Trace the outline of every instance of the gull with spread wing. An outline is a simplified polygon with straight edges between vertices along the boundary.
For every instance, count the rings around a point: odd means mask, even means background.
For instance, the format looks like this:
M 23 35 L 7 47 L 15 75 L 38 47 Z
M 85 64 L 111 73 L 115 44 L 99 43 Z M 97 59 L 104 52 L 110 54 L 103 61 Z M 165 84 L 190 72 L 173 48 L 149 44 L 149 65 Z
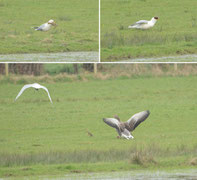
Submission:
M 35 90 L 44 89 L 47 93 L 50 101 L 52 104 L 52 100 L 50 96 L 49 92 L 47 88 L 37 83 L 33 83 L 35 84 L 30 84 L 24 85 L 22 89 L 20 91 L 15 99 L 15 102 L 19 97 L 26 89 L 31 87 L 35 89 Z
M 129 120 L 125 122 L 121 122 L 118 116 L 114 116 L 114 118 L 103 118 L 103 121 L 110 126 L 116 129 L 120 137 L 123 137 L 127 139 L 132 139 L 134 138 L 131 134 L 130 132 L 134 131 L 135 128 L 148 117 L 150 113 L 148 109 L 147 111 L 143 111 L 133 115 Z
M 150 21 L 144 20 L 137 21 L 137 22 L 129 26 L 128 28 L 141 29 L 148 29 L 153 27 L 159 18 L 157 17 L 153 17 Z

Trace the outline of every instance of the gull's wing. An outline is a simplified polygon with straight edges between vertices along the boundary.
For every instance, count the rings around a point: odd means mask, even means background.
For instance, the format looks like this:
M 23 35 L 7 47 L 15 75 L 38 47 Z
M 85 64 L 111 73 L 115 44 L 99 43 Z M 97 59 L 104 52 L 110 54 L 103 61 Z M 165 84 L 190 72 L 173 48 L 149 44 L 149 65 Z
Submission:
M 35 30 L 42 31 L 43 29 L 46 25 L 46 23 L 45 23 L 41 25 Z
M 47 93 L 51 103 L 52 103 L 52 100 L 50 96 L 49 92 L 47 88 L 41 85 L 40 84 L 40 88 L 44 89 Z
M 134 24 L 141 24 L 139 25 L 144 24 L 148 24 L 148 21 L 146 20 L 141 20 L 139 21 L 138 21 Z
M 146 20 L 141 20 L 139 21 L 138 21 L 135 23 L 130 26 L 139 25 L 148 24 L 148 21 Z
M 131 117 L 127 122 L 128 123 L 130 127 L 129 130 L 132 131 L 142 122 L 148 117 L 150 113 L 148 109 L 147 111 L 143 111 L 136 114 Z
M 117 119 L 113 118 L 103 118 L 103 121 L 110 126 L 114 128 L 116 128 L 116 129 L 119 134 L 120 136 L 121 134 L 121 133 L 119 125 L 119 121 Z
M 19 97 L 22 93 L 23 93 L 25 89 L 32 87 L 32 84 L 26 84 L 28 85 L 24 85 L 22 89 L 20 91 L 15 99 L 15 102 Z

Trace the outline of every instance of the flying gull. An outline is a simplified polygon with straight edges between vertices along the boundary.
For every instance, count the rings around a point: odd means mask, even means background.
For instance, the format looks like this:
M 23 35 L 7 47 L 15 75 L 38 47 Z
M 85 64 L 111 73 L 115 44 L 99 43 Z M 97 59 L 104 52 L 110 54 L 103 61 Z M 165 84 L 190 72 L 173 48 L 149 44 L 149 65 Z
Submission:
M 114 116 L 114 118 L 103 118 L 103 121 L 110 126 L 116 129 L 120 137 L 125 137 L 123 138 L 129 139 L 134 138 L 131 134 L 130 132 L 134 131 L 135 128 L 148 117 L 150 113 L 148 109 L 147 111 L 143 111 L 133 115 L 129 120 L 125 122 L 121 122 L 118 116 Z
M 44 89 L 47 93 L 51 103 L 52 103 L 52 100 L 50 96 L 49 92 L 47 88 L 37 83 L 33 83 L 35 84 L 30 84 L 24 85 L 22 89 L 20 91 L 15 99 L 15 102 L 19 97 L 26 89 L 31 87 L 35 89 L 36 90 L 40 89 Z
M 153 27 L 159 18 L 157 17 L 153 17 L 150 21 L 144 20 L 137 21 L 137 22 L 129 26 L 128 28 L 143 29 L 148 29 Z
M 47 22 L 43 24 L 38 27 L 34 27 L 35 30 L 38 31 L 46 31 L 51 30 L 49 29 L 53 26 L 57 26 L 56 25 L 55 21 L 51 19 L 52 20 L 50 20 Z

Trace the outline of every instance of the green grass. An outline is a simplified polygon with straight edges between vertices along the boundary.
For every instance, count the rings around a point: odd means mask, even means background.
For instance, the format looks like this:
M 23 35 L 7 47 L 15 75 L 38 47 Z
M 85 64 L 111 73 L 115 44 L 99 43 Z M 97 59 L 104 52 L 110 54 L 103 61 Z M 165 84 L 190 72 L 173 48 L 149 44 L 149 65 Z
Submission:
M 151 166 L 142 168 L 140 165 L 134 164 L 129 164 L 126 162 L 119 161 L 121 162 L 105 163 L 84 163 L 72 164 L 74 163 L 68 164 L 43 165 L 32 165 L 31 167 L 27 166 L 9 167 L 3 167 L 2 170 L 6 176 L 7 177 L 14 177 L 14 179 L 22 179 L 22 175 L 24 178 L 33 179 L 43 179 L 40 177 L 47 178 L 53 176 L 58 176 L 55 178 L 62 177 L 66 176 L 64 175 L 70 173 L 74 173 L 80 177 L 79 173 L 90 173 L 90 174 L 87 174 L 88 178 L 91 174 L 92 173 L 97 172 L 111 172 L 113 176 L 113 171 L 119 171 L 123 172 L 124 171 L 141 172 L 141 173 L 146 172 L 150 172 L 154 173 L 155 171 L 162 170 L 160 166 Z M 182 171 L 191 170 L 191 169 L 191 167 L 183 167 L 176 162 L 183 162 L 186 160 L 183 158 L 178 157 L 180 158 L 171 158 L 170 161 L 165 162 L 165 159 L 161 160 L 160 163 L 165 169 L 165 172 L 170 172 L 177 171 Z M 195 169 L 195 167 L 192 168 L 193 169 Z
M 43 71 L 44 69 L 44 73 L 46 73 L 50 75 L 56 75 L 62 73 L 74 74 L 75 73 L 73 64 L 50 64 L 46 63 L 42 65 L 44 65 Z M 78 70 L 81 71 L 82 67 L 82 65 L 80 64 L 78 64 Z
M 98 51 L 98 0 L 77 0 L 67 1 L 57 0 L 53 1 L 47 0 L 42 1 L 36 0 L 29 0 L 25 1 L 21 0 L 0 0 L 0 9 L 1 13 L 0 18 L 0 39 L 1 43 L 0 50 L 0 54 L 21 53 L 55 52 L 80 51 Z M 54 19 L 58 25 L 57 27 L 53 27 L 50 31 L 46 32 L 38 32 L 31 28 L 32 27 L 38 26 L 48 21 L 50 19 Z
M 188 54 L 197 53 L 196 44 L 197 46 L 197 18 L 196 11 L 197 1 L 193 0 L 174 0 L 176 1 L 168 0 L 165 1 L 149 0 L 104 0 L 101 3 L 101 61 L 115 61 L 123 59 L 127 59 L 143 57 L 156 57 L 174 55 Z M 148 30 L 142 30 L 128 29 L 128 26 L 141 19 L 150 20 L 154 16 L 158 16 L 159 20 L 153 28 Z
M 48 174 L 58 174 L 70 172 L 94 172 L 118 170 L 145 169 L 153 169 L 193 168 L 191 162 L 197 155 L 196 146 L 197 148 L 197 128 L 196 119 L 197 113 L 196 109 L 197 105 L 196 98 L 197 96 L 196 87 L 197 76 L 153 77 L 144 77 L 142 76 L 130 78 L 125 76 L 106 80 L 90 80 L 86 81 L 80 80 L 68 82 L 46 83 L 42 82 L 49 90 L 54 103 L 51 105 L 45 92 L 42 91 L 36 92 L 32 89 L 28 89 L 14 104 L 14 99 L 21 88 L 23 84 L 19 82 L 15 84 L 0 81 L 0 148 L 0 177 L 11 176 L 15 176 Z M 125 139 L 116 139 L 117 132 L 102 122 L 102 117 L 111 117 L 117 113 L 124 122 L 135 113 L 148 109 L 151 113 L 148 119 L 139 126 L 133 133 L 134 139 L 129 141 Z M 87 130 L 93 134 L 93 138 L 87 135 Z

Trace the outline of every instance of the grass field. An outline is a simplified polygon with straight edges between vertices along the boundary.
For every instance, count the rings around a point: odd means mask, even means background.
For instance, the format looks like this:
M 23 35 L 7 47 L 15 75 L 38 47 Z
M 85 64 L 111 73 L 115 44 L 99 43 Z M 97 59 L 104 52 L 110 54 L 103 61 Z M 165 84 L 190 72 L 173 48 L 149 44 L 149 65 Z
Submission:
M 144 57 L 156 57 L 174 55 L 190 54 L 197 53 L 197 16 L 196 12 L 197 0 L 174 0 L 176 1 L 168 0 L 164 1 L 150 0 L 101 0 L 101 61 L 118 61 L 126 59 L 130 59 Z M 159 20 L 153 28 L 148 30 L 142 30 L 128 29 L 128 26 L 141 19 L 150 20 L 154 16 L 158 16 Z
M 1 79 L 0 94 L 0 177 L 13 176 L 63 174 L 69 172 L 87 172 L 110 171 L 144 169 L 149 169 L 154 170 L 160 168 L 166 169 L 187 168 L 195 167 L 197 159 L 197 125 L 196 121 L 197 111 L 196 112 L 197 103 L 196 98 L 197 96 L 196 87 L 197 76 L 172 76 L 160 77 L 140 76 L 131 78 L 123 76 L 106 80 L 85 80 L 81 79 L 70 81 L 60 81 L 56 83 L 48 83 L 41 81 L 49 90 L 54 103 L 51 105 L 45 92 L 42 91 L 36 92 L 32 89 L 28 89 L 14 104 L 14 100 L 25 81 L 17 81 L 16 84 L 6 82 Z M 151 116 L 133 132 L 134 140 L 116 139 L 117 134 L 115 130 L 103 123 L 102 117 L 111 117 L 117 113 L 124 122 L 135 113 L 142 111 L 147 109 L 151 110 Z M 93 134 L 93 138 L 87 135 L 87 130 Z M 25 83 L 32 82 L 28 79 Z M 39 77 L 36 82 L 40 82 Z
M 21 53 L 56 52 L 79 51 L 98 51 L 98 0 L 78 0 L 66 1 L 58 0 L 54 1 L 46 0 L 42 1 L 36 0 L 29 0 L 25 1 L 21 0 L 0 0 L 0 39 L 1 43 L 0 50 L 0 54 Z M 48 21 L 50 19 L 54 19 L 58 26 L 54 28 L 47 32 L 39 32 L 33 30 L 32 27 L 38 26 Z

